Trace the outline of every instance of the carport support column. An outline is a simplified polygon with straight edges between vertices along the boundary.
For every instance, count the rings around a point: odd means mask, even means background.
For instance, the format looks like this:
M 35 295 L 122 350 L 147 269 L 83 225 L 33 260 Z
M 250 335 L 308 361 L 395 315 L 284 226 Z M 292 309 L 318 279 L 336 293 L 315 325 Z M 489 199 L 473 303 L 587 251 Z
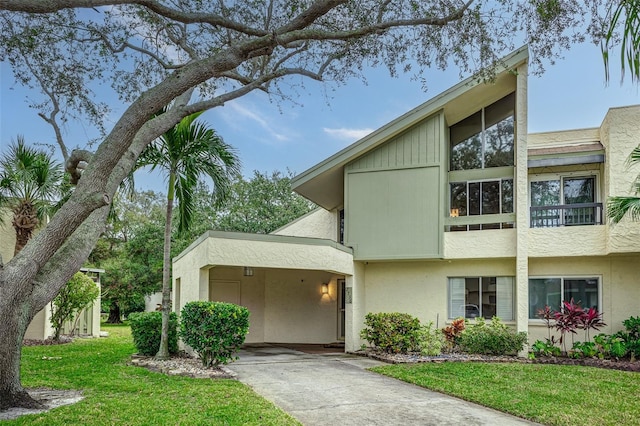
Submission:
M 346 277 L 345 282 L 346 287 L 345 314 L 345 351 L 357 351 L 363 343 L 360 338 L 360 332 L 364 327 L 364 318 L 366 314 L 365 291 L 365 267 L 363 263 L 359 262 L 354 262 L 354 275 Z

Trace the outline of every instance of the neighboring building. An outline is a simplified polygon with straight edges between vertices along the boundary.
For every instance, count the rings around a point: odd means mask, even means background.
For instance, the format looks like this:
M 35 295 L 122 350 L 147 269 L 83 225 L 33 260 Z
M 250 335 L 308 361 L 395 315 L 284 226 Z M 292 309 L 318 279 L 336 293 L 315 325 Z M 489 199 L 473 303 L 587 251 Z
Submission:
M 95 303 L 80 313 L 74 334 L 78 335 L 98 337 L 100 333 L 100 296 Z M 55 334 L 50 322 L 51 312 L 51 304 L 47 304 L 45 308 L 36 314 L 26 331 L 24 339 L 41 340 L 45 340 Z M 3 216 L 4 221 L 0 223 L 0 255 L 5 263 L 9 261 L 13 256 L 15 245 L 16 236 L 11 223 L 12 213 L 9 209 L 5 209 L 0 212 Z M 80 270 L 91 277 L 100 289 L 100 275 L 105 271 L 101 269 L 83 268 Z M 69 320 L 63 327 L 63 334 L 68 334 L 75 323 Z
M 545 304 L 555 307 L 571 298 L 604 311 L 605 333 L 621 330 L 623 319 L 640 314 L 640 285 L 635 268 L 640 261 L 640 224 L 625 221 L 616 225 L 608 224 L 602 206 L 609 196 L 628 195 L 637 172 L 625 168 L 626 157 L 640 141 L 640 106 L 610 109 L 599 128 L 527 134 L 527 51 L 524 47 L 505 58 L 500 72 L 490 85 L 467 79 L 294 178 L 294 190 L 322 207 L 267 236 L 208 231 L 173 261 L 175 311 L 191 300 L 222 300 L 245 305 L 251 312 L 248 342 L 326 343 L 344 339 L 348 350 L 358 349 L 362 342 L 359 336 L 367 312 L 405 312 L 443 327 L 451 318 L 499 317 L 519 330 L 528 332 L 530 342 L 546 337 L 547 329 L 535 314 Z

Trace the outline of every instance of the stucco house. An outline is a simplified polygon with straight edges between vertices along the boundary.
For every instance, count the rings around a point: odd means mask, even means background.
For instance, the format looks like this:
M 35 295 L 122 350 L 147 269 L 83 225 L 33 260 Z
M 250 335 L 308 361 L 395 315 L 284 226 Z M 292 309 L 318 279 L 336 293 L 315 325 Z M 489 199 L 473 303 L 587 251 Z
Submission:
M 612 333 L 622 328 L 621 321 L 640 312 L 640 285 L 636 273 L 640 258 L 640 224 L 627 221 L 614 225 L 608 223 L 603 206 L 609 196 L 628 195 L 637 171 L 625 169 L 625 159 L 640 140 L 640 106 L 609 109 L 600 127 L 535 134 L 527 133 L 527 48 L 523 48 L 505 57 L 493 82 L 485 83 L 470 77 L 295 177 L 293 189 L 321 207 L 267 236 L 207 231 L 173 261 L 173 305 L 176 312 L 193 299 L 226 301 L 245 305 L 251 312 L 248 342 L 301 343 L 328 343 L 343 339 L 347 350 L 357 350 L 363 342 L 359 336 L 367 312 L 405 312 L 442 327 L 454 317 L 499 317 L 519 331 L 528 331 L 530 342 L 546 337 L 546 329 L 535 313 L 546 304 L 554 307 L 571 298 L 604 311 L 605 332 Z
M 100 297 L 88 308 L 80 312 L 74 333 L 75 335 L 99 337 L 100 333 Z M 13 257 L 16 240 L 16 234 L 11 224 L 12 214 L 11 209 L 0 209 L 0 215 L 2 215 L 4 220 L 0 223 L 0 255 L 5 263 Z M 51 304 L 47 304 L 45 308 L 38 312 L 28 327 L 25 333 L 25 339 L 38 340 L 45 340 L 54 335 L 54 330 L 50 323 L 51 313 Z M 105 270 L 92 268 L 82 268 L 81 271 L 91 277 L 99 288 L 101 287 L 100 278 Z M 62 334 L 69 334 L 75 323 L 70 320 L 63 327 Z

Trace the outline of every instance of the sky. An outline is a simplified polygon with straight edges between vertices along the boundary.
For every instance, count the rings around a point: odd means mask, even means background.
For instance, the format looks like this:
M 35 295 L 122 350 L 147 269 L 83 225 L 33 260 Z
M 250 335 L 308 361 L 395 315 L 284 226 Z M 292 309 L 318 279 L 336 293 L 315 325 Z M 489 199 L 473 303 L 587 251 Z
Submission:
M 397 117 L 432 98 L 461 80 L 458 69 L 453 68 L 443 72 L 428 70 L 423 74 L 427 82 L 427 91 L 422 84 L 401 73 L 396 79 L 391 77 L 385 68 L 366 70 L 366 84 L 359 80 L 352 80 L 342 86 L 332 86 L 308 80 L 295 102 L 275 103 L 263 93 L 253 93 L 204 114 L 200 117 L 217 131 L 227 143 L 235 147 L 242 163 L 243 176 L 251 176 L 254 170 L 265 172 L 289 170 L 295 174 L 300 173 Z M 537 132 L 581 128 L 598 127 L 610 107 L 640 104 L 640 90 L 627 78 L 621 85 L 619 69 L 613 64 L 610 84 L 605 84 L 603 65 L 599 47 L 591 44 L 575 45 L 553 64 L 546 62 L 543 75 L 530 75 L 528 85 L 529 132 Z M 53 130 L 27 106 L 26 99 L 34 94 L 15 84 L 6 64 L 0 66 L 0 153 L 4 151 L 17 135 L 23 135 L 27 141 L 54 144 Z M 64 128 L 69 147 L 83 147 L 92 133 L 79 122 Z M 161 175 L 138 174 L 136 188 L 162 191 L 165 186 Z

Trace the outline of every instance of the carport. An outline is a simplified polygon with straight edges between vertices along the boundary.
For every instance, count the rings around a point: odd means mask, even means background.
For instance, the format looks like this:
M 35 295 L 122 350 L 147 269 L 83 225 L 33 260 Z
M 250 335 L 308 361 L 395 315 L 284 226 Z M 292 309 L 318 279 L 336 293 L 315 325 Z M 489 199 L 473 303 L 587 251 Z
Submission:
M 248 234 L 210 231 L 203 235 L 173 261 L 173 305 L 178 312 L 187 302 L 198 300 L 221 301 L 234 303 L 247 307 L 250 311 L 250 329 L 247 343 L 269 342 L 276 343 L 326 344 L 344 339 L 345 329 L 345 280 L 353 274 L 353 262 L 351 250 L 331 240 L 277 235 Z

